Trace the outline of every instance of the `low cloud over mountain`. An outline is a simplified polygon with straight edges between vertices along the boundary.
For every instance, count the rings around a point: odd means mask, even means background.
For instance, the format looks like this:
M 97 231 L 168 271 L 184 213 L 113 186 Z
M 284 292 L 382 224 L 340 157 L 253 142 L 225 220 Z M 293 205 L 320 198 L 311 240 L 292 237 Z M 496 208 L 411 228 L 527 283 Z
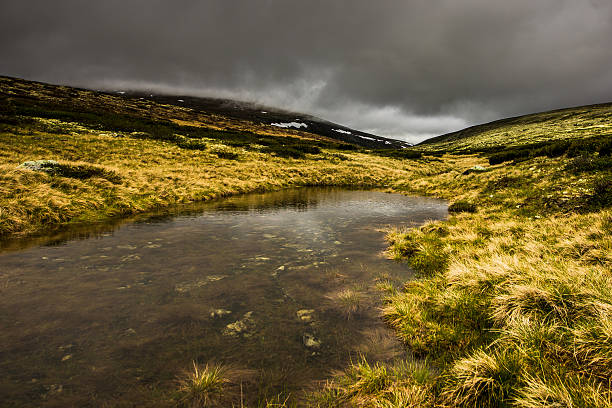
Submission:
M 161 92 L 242 99 L 313 114 L 361 130 L 415 142 L 425 138 L 500 117 L 567 106 L 612 101 L 612 2 L 600 0 L 518 0 L 509 2 L 481 0 L 429 0 L 401 1 L 342 0 L 334 1 L 260 0 L 159 1 L 146 0 L 89 2 L 60 0 L 51 2 L 24 0 L 3 3 L 0 7 L 0 74 L 96 88 L 123 89 L 150 89 Z

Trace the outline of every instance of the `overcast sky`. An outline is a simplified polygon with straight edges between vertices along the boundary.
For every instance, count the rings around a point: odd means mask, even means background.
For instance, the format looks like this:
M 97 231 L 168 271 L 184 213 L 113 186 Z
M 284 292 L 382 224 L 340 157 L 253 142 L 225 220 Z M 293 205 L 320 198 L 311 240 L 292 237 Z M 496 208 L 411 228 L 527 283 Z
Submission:
M 471 125 L 509 116 L 562 107 L 612 101 L 612 0 L 191 0 L 106 0 L 102 1 L 64 0 L 0 0 L 0 74 L 55 83 L 112 89 L 146 89 L 183 94 L 227 97 L 310 113 L 358 129 L 413 142 Z

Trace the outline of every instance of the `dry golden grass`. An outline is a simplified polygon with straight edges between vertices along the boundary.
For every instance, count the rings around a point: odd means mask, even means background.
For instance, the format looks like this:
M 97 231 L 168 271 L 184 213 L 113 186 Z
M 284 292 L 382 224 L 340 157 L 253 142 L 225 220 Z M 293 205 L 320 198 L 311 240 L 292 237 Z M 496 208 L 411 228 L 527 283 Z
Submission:
M 527 115 L 522 117 L 506 119 L 496 122 L 462 130 L 457 133 L 434 139 L 425 144 L 417 146 L 418 150 L 449 152 L 461 152 L 488 149 L 496 150 L 502 147 L 512 147 L 529 145 L 552 140 L 580 139 L 609 134 L 612 129 L 612 104 L 603 104 L 599 105 L 585 106 Z
M 427 360 L 429 365 L 356 363 L 313 398 L 317 406 L 403 407 L 407 406 L 526 407 L 611 407 L 612 363 L 612 173 L 606 157 L 586 152 L 580 157 L 527 157 L 523 161 L 489 166 L 487 158 L 477 154 L 446 155 L 418 160 L 402 160 L 354 151 L 339 152 L 330 148 L 295 159 L 283 157 L 265 150 L 264 146 L 237 147 L 218 138 L 189 139 L 179 135 L 179 142 L 122 137 L 78 123 L 39 118 L 33 127 L 4 126 L 0 130 L 0 236 L 38 233 L 51 226 L 92 222 L 175 204 L 216 198 L 233 194 L 310 185 L 334 185 L 378 187 L 397 192 L 446 198 L 458 205 L 447 221 L 429 223 L 417 229 L 389 231 L 390 257 L 408 262 L 418 276 L 400 291 L 387 287 L 383 316 L 412 353 Z M 424 147 L 428 150 L 463 152 L 500 146 L 519 146 L 555 139 L 578 138 L 602 134 L 610 129 L 610 105 L 547 114 L 473 131 L 470 138 Z M 251 124 L 165 105 L 125 100 L 66 88 L 62 92 L 74 92 L 89 105 L 120 113 L 128 110 L 153 119 L 171 119 L 178 124 L 204 128 L 244 130 L 306 140 L 309 136 L 298 131 L 272 131 Z M 119 178 L 113 182 L 104 177 L 74 178 L 17 168 L 22 162 L 39 159 L 52 159 L 68 166 L 91 166 Z M 0 77 L 0 91 L 52 100 L 58 92 L 45 86 L 8 87 Z M 359 306 L 353 293 L 337 295 L 350 312 Z
M 99 221 L 109 217 L 122 216 L 173 204 L 212 199 L 239 193 L 274 190 L 283 188 L 309 185 L 386 186 L 409 175 L 411 170 L 421 165 L 361 153 L 345 152 L 346 160 L 337 160 L 330 150 L 300 159 L 278 157 L 269 153 L 249 151 L 214 141 L 204 151 L 184 149 L 170 142 L 114 137 L 105 132 L 95 132 L 90 130 L 85 133 L 55 134 L 36 131 L 20 134 L 5 131 L 0 134 L 0 235 L 34 233 L 59 224 Z M 114 184 L 102 178 L 78 179 L 54 176 L 17 167 L 26 160 L 53 159 L 68 165 L 89 164 L 117 173 L 123 182 Z M 220 158 L 220 152 L 230 152 L 238 156 L 233 160 Z
M 353 365 L 343 373 L 339 373 L 335 378 L 327 382 L 323 389 L 313 396 L 310 406 L 315 406 L 321 408 L 327 407 L 394 408 L 407 408 L 428 407 L 432 406 L 433 400 L 430 394 L 429 380 L 432 372 L 422 363 L 410 360 L 399 360 L 392 364 L 385 364 L 379 363 L 372 365 L 365 360 L 361 360 Z
M 436 222 L 408 231 L 395 230 L 389 233 L 390 257 L 407 260 L 420 276 L 418 280 L 407 283 L 404 291 L 389 295 L 383 312 L 385 318 L 412 351 L 435 362 L 444 371 L 435 381 L 437 405 L 446 406 L 534 406 L 610 406 L 611 391 L 609 379 L 612 374 L 611 334 L 612 320 L 612 211 L 593 207 L 594 190 L 590 187 L 597 177 L 609 177 L 609 173 L 575 173 L 566 170 L 567 159 L 557 159 L 533 159 L 518 165 L 497 166 L 485 173 L 457 176 L 453 183 L 444 175 L 438 177 L 439 183 L 424 177 L 419 183 L 419 190 L 425 184 L 446 194 L 475 203 L 478 209 L 476 213 L 458 213 L 445 222 Z

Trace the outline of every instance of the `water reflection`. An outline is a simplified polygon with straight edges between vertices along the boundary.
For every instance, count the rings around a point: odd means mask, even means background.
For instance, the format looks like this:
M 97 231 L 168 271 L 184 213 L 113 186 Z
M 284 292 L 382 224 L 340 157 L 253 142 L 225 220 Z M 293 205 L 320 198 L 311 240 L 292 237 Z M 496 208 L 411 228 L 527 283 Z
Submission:
M 257 380 L 246 383 L 243 392 L 253 398 L 267 394 L 296 392 L 313 380 L 325 378 L 331 369 L 343 367 L 356 353 L 368 353 L 372 358 L 389 359 L 400 351 L 378 318 L 376 282 L 400 283 L 409 277 L 405 266 L 386 260 L 381 254 L 385 244 L 379 229 L 387 225 L 413 225 L 445 216 L 447 208 L 442 201 L 373 192 L 312 188 L 234 197 L 230 199 L 184 207 L 89 231 L 68 232 L 47 240 L 33 241 L 29 249 L 0 253 L 0 327 L 0 394 L 17 406 L 113 405 L 119 403 L 162 405 L 174 385 L 175 376 L 193 360 L 223 362 L 260 374 Z

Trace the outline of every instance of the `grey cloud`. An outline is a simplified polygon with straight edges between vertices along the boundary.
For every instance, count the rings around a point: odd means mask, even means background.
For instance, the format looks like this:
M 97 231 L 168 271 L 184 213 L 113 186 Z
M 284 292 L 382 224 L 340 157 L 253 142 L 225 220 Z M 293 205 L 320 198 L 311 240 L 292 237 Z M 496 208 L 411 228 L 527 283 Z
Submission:
M 311 113 L 347 125 L 393 137 L 415 140 L 499 117 L 566 106 L 609 101 L 612 84 L 612 3 L 601 0 L 525 0 L 501 1 L 479 0 L 378 0 L 290 0 L 126 1 L 108 0 L 101 2 L 4 0 L 0 6 L 0 73 L 53 82 L 98 87 L 150 88 L 169 92 L 234 97 Z

